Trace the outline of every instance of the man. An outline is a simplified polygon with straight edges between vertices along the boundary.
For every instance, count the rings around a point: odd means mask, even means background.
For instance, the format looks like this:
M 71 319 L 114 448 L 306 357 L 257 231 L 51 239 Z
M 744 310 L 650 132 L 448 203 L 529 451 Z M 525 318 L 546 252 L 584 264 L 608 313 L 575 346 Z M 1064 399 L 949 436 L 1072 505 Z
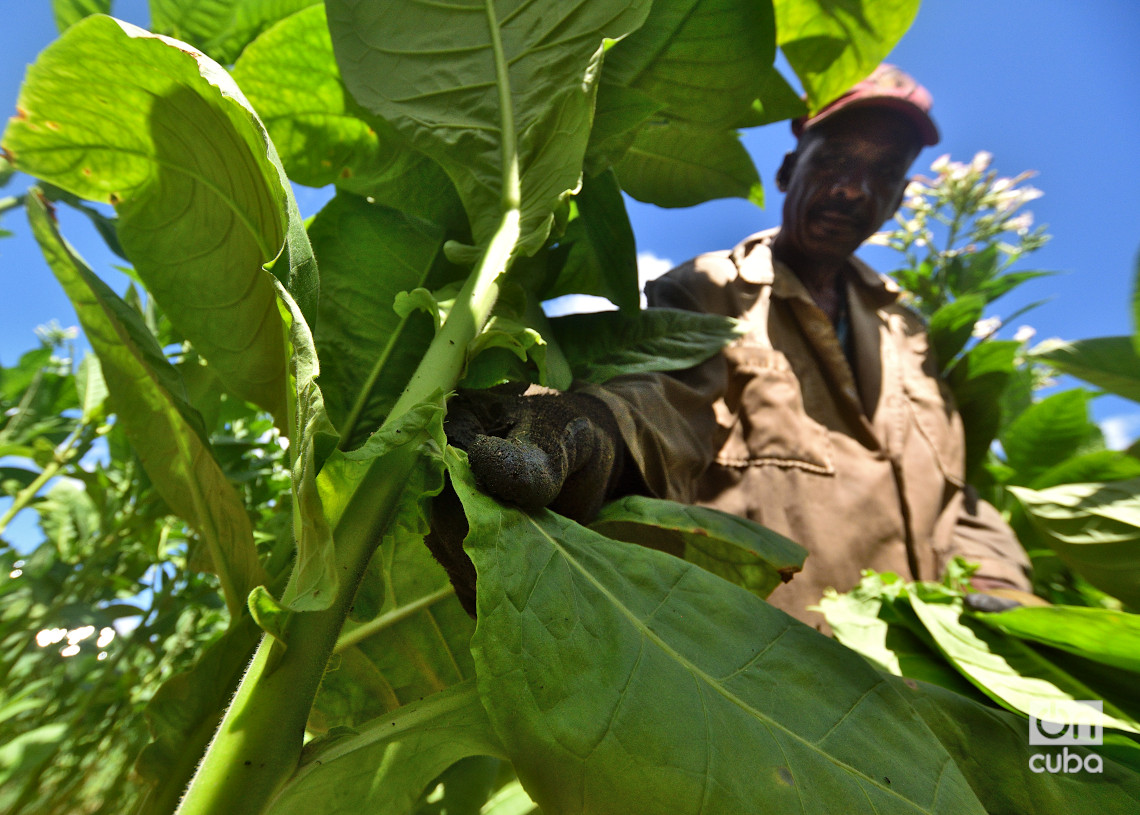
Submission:
M 815 116 L 792 124 L 798 147 L 786 156 L 775 180 L 785 194 L 782 228 L 749 237 L 732 250 L 702 255 L 648 286 L 649 304 L 729 315 L 749 321 L 752 332 L 703 364 L 678 374 L 627 376 L 573 393 L 531 397 L 510 407 L 508 438 L 475 436 L 468 447 L 474 472 L 488 491 L 525 505 L 551 505 L 583 520 L 593 514 L 605 493 L 635 490 L 684 502 L 703 504 L 751 519 L 796 540 L 810 551 L 803 572 L 774 592 L 769 601 L 808 623 L 823 626 L 823 617 L 810 609 L 830 586 L 844 592 L 859 582 L 861 569 L 895 572 L 908 579 L 936 579 L 956 554 L 980 565 L 975 587 L 1029 590 L 1026 555 L 994 508 L 976 499 L 964 482 L 963 433 L 919 318 L 897 302 L 897 289 L 851 255 L 901 204 L 910 166 L 922 147 L 938 143 L 929 94 L 905 73 L 886 65 Z

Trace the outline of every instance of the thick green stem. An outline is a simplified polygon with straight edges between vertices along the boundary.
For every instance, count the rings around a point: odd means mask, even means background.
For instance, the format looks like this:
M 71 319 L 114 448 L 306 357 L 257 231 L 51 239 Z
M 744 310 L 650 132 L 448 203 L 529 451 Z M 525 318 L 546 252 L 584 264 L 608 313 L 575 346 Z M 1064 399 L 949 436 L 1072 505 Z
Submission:
M 178 811 L 184 815 L 221 815 L 225 813 L 259 814 L 281 784 L 288 779 L 298 764 L 307 718 L 328 661 L 369 558 L 396 511 L 410 469 L 420 454 L 418 443 L 409 442 L 380 457 L 360 485 L 338 524 L 336 539 L 337 567 L 342 581 L 333 604 L 326 610 L 294 614 L 285 631 L 286 647 L 272 637 L 264 636 Z

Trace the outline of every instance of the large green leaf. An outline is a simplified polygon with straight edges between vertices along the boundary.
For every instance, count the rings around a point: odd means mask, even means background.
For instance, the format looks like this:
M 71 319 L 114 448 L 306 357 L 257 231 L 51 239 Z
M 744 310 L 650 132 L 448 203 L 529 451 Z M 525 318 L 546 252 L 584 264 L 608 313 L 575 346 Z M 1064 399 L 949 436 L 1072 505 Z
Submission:
M 1033 348 L 1031 353 L 1034 357 L 1044 360 L 1062 372 L 1086 381 L 1111 393 L 1140 402 L 1140 353 L 1134 345 L 1133 338 L 1128 336 L 1114 336 L 1066 342 L 1058 340 L 1048 340 Z
M 362 198 L 340 193 L 329 202 L 310 226 L 310 236 L 321 267 L 322 287 L 316 340 L 322 363 L 321 384 L 331 420 L 340 430 L 348 447 L 355 446 L 380 425 L 407 382 L 433 336 L 433 320 L 418 310 L 400 317 L 393 308 L 397 294 L 431 285 L 428 277 L 444 242 L 441 228 L 395 210 L 370 204 Z
M 778 44 L 803 84 L 811 109 L 816 111 L 846 91 L 855 83 L 869 74 L 886 56 L 911 25 L 919 8 L 919 0 L 775 0 Z
M 1013 487 L 1008 488 L 1023 505 L 1033 525 L 1042 538 L 1071 568 L 1098 588 L 1135 607 L 1140 607 L 1140 478 L 1125 481 L 1102 483 L 1068 484 L 1041 490 Z
M 745 325 L 727 317 L 673 309 L 652 308 L 630 315 L 612 311 L 570 315 L 550 320 L 554 334 L 577 379 L 599 383 L 622 374 L 685 369 L 704 361 L 747 330 Z
M 289 236 L 289 261 L 274 266 L 307 315 L 316 299 L 315 269 L 306 253 L 293 198 L 261 125 L 228 75 L 202 54 L 107 17 L 97 16 L 81 20 L 44 51 L 28 72 L 19 103 L 22 115 L 11 121 L 2 141 L 18 168 L 84 198 L 115 204 L 121 242 L 141 278 L 178 331 L 206 358 L 230 390 L 281 417 L 285 416 L 286 374 L 282 328 L 271 275 L 262 268 L 277 257 Z
M 660 103 L 667 118 L 699 124 L 711 130 L 727 131 L 760 123 L 752 103 L 763 96 L 775 55 L 775 17 L 770 3 L 751 0 L 656 0 L 644 25 L 614 46 L 605 58 L 604 81 L 632 88 Z
M 951 759 L 902 698 L 858 655 L 708 572 L 660 552 L 613 542 L 547 511 L 529 515 L 499 504 L 474 490 L 465 463 L 449 451 L 449 469 L 472 528 L 465 545 L 477 568 L 479 624 L 472 644 L 483 702 L 524 785 L 546 813 L 735 813 L 755 810 L 758 801 L 769 813 L 829 811 L 839 802 L 858 802 L 860 811 L 984 813 Z
M 1001 403 L 1002 396 L 1016 369 L 1015 361 L 1020 348 L 1020 342 L 988 340 L 975 346 L 957 360 L 948 373 L 947 378 L 965 426 L 967 480 L 971 480 L 987 457 L 990 446 L 1001 425 L 1001 412 L 994 407 Z
M 959 766 L 976 794 L 991 815 L 1063 815 L 1075 812 L 1092 812 L 1119 815 L 1135 812 L 1140 804 L 1140 775 L 1135 770 L 1135 764 L 1119 764 L 1111 760 L 1104 760 L 1099 774 L 1035 772 L 1031 760 L 1042 748 L 1028 744 L 1026 721 L 1020 716 L 990 707 L 938 687 L 907 680 L 891 681 L 952 755 L 960 756 Z M 1105 746 L 1090 748 L 1077 747 L 1065 748 L 1083 758 L 1092 754 L 1113 756 L 1107 748 L 1110 737 Z M 1135 743 L 1125 742 L 1121 753 L 1134 753 Z
M 330 0 L 326 4 L 338 62 L 349 90 L 364 107 L 387 120 L 417 147 L 443 165 L 458 187 L 479 245 L 487 242 L 499 223 L 511 168 L 503 165 L 517 154 L 522 193 L 522 247 L 528 254 L 539 248 L 549 232 L 554 206 L 578 186 L 591 123 L 603 38 L 620 38 L 641 24 L 649 7 L 647 0 L 611 3 L 506 0 L 446 5 L 420 0 L 401 2 Z M 510 132 L 503 132 L 503 115 L 510 114 Z
M 653 120 L 638 131 L 629 149 L 615 166 L 622 188 L 637 200 L 665 207 L 687 207 L 718 198 L 741 197 L 763 207 L 763 190 L 753 162 L 734 131 L 713 129 L 687 123 Z
M 424 457 L 410 473 L 397 515 L 371 561 L 355 597 L 351 618 L 338 639 L 336 665 L 326 673 L 309 725 L 319 733 L 336 726 L 358 727 L 400 706 L 448 688 L 475 675 L 468 645 L 474 624 L 461 607 L 442 568 L 433 559 L 423 540 L 429 528 L 429 501 L 442 487 L 442 468 L 437 458 Z
M 544 299 L 575 293 L 606 297 L 621 309 L 636 312 L 640 307 L 635 239 L 616 177 L 610 169 L 596 176 L 584 178 L 582 189 L 572 202 L 574 214 L 560 242 L 570 246 L 565 262 L 553 284 L 541 293 Z
M 101 13 L 110 13 L 113 0 L 52 0 L 52 12 L 57 28 L 61 32 L 65 31 L 68 27 L 86 16 Z
M 969 340 L 975 325 L 982 315 L 985 304 L 984 297 L 975 294 L 962 297 L 938 309 L 931 317 L 929 327 L 930 340 L 934 348 L 936 357 L 942 370 L 946 370 Z
M 51 268 L 75 308 L 86 335 L 100 361 L 114 411 L 149 476 L 171 509 L 185 520 L 203 537 L 232 615 L 239 616 L 250 591 L 267 580 L 258 561 L 250 521 L 240 497 L 227 480 L 213 455 L 199 416 L 187 405 L 183 383 L 138 315 L 109 289 L 63 241 L 43 201 L 35 194 L 28 196 L 27 207 L 33 231 Z
M 407 705 L 347 735 L 331 735 L 308 744 L 297 771 L 276 796 L 266 811 L 272 815 L 312 815 L 315 805 L 323 815 L 356 815 L 367 811 L 389 815 L 409 815 L 428 784 L 459 759 L 475 755 L 502 755 L 502 749 L 487 718 L 473 679 Z
M 869 659 L 872 663 L 894 675 L 928 682 L 968 695 L 975 695 L 976 691 L 951 664 L 942 657 L 920 623 L 912 629 L 913 617 L 898 596 L 905 592 L 905 584 L 893 573 L 878 574 L 867 570 L 858 585 L 847 593 L 826 590 L 819 606 L 838 641 Z
M 286 291 L 278 283 L 281 318 L 287 328 L 290 366 L 290 391 L 296 395 L 290 402 L 290 443 L 293 532 L 297 550 L 293 579 L 283 601 L 289 608 L 300 611 L 326 609 L 334 598 L 338 582 L 333 535 L 315 479 L 326 458 L 336 446 L 337 436 L 327 416 L 322 393 L 316 382 L 320 369 L 313 337 L 298 307 Z
M 150 6 L 153 30 L 172 35 L 195 45 L 222 63 L 230 63 L 257 34 L 277 21 L 301 9 L 316 4 L 320 0 L 151 0 Z
M 358 106 L 348 93 L 337 67 L 323 4 L 316 4 L 288 17 L 262 34 L 241 53 L 232 74 L 265 124 L 292 182 L 318 187 L 332 184 L 445 226 L 463 227 L 466 221 L 457 195 L 443 168 L 417 151 L 411 149 L 387 123 Z
M 1078 679 L 1055 665 L 1021 640 L 990 628 L 962 614 L 962 601 L 938 599 L 930 603 L 918 596 L 922 591 L 910 591 L 910 604 L 942 653 L 978 688 L 1005 707 L 1029 715 L 1047 703 L 1061 714 L 1076 717 L 1088 711 L 1078 700 L 1098 699 L 1098 694 Z M 1140 722 L 1108 700 L 1104 700 L 1103 726 L 1140 734 Z
M 683 505 L 674 502 L 633 495 L 608 503 L 589 527 L 610 538 L 643 545 L 678 556 L 762 597 L 767 597 L 775 588 L 801 570 L 808 551 L 789 539 L 746 519 L 705 507 Z
M 1090 394 L 1083 389 L 1075 388 L 1048 397 L 1030 406 L 1007 427 L 1000 437 L 1008 465 L 1016 472 L 1010 483 L 1029 485 L 1044 472 L 1067 461 L 1093 442 L 1101 440 L 1099 429 L 1090 421 L 1088 403 Z
M 975 615 L 988 625 L 1017 637 L 1061 649 L 1095 661 L 1140 673 L 1140 616 L 1108 609 L 1071 606 L 1049 606 L 1045 607 L 1018 607 L 999 613 L 980 614 Z

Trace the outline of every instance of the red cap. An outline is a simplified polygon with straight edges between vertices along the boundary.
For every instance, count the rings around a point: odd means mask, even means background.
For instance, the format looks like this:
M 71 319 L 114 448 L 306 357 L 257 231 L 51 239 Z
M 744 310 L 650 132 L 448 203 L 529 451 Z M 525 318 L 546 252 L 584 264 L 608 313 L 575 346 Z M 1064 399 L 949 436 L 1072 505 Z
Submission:
M 839 112 L 850 108 L 876 106 L 890 108 L 906 116 L 914 125 L 924 146 L 936 145 L 940 138 L 937 128 L 929 114 L 933 103 L 931 94 L 911 76 L 895 66 L 884 63 L 878 66 L 871 75 L 858 83 L 850 90 L 826 106 L 812 117 L 802 117 L 792 121 L 792 131 L 798 139 L 806 131 Z

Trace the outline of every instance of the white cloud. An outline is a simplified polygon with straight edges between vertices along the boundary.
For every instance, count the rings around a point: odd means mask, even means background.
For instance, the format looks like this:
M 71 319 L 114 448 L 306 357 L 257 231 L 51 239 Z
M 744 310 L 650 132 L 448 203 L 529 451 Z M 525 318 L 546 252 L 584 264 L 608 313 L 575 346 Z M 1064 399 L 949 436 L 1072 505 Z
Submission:
M 1105 438 L 1106 445 L 1109 449 L 1122 450 L 1130 446 L 1140 435 L 1140 414 L 1127 414 L 1105 418 L 1099 424 Z

